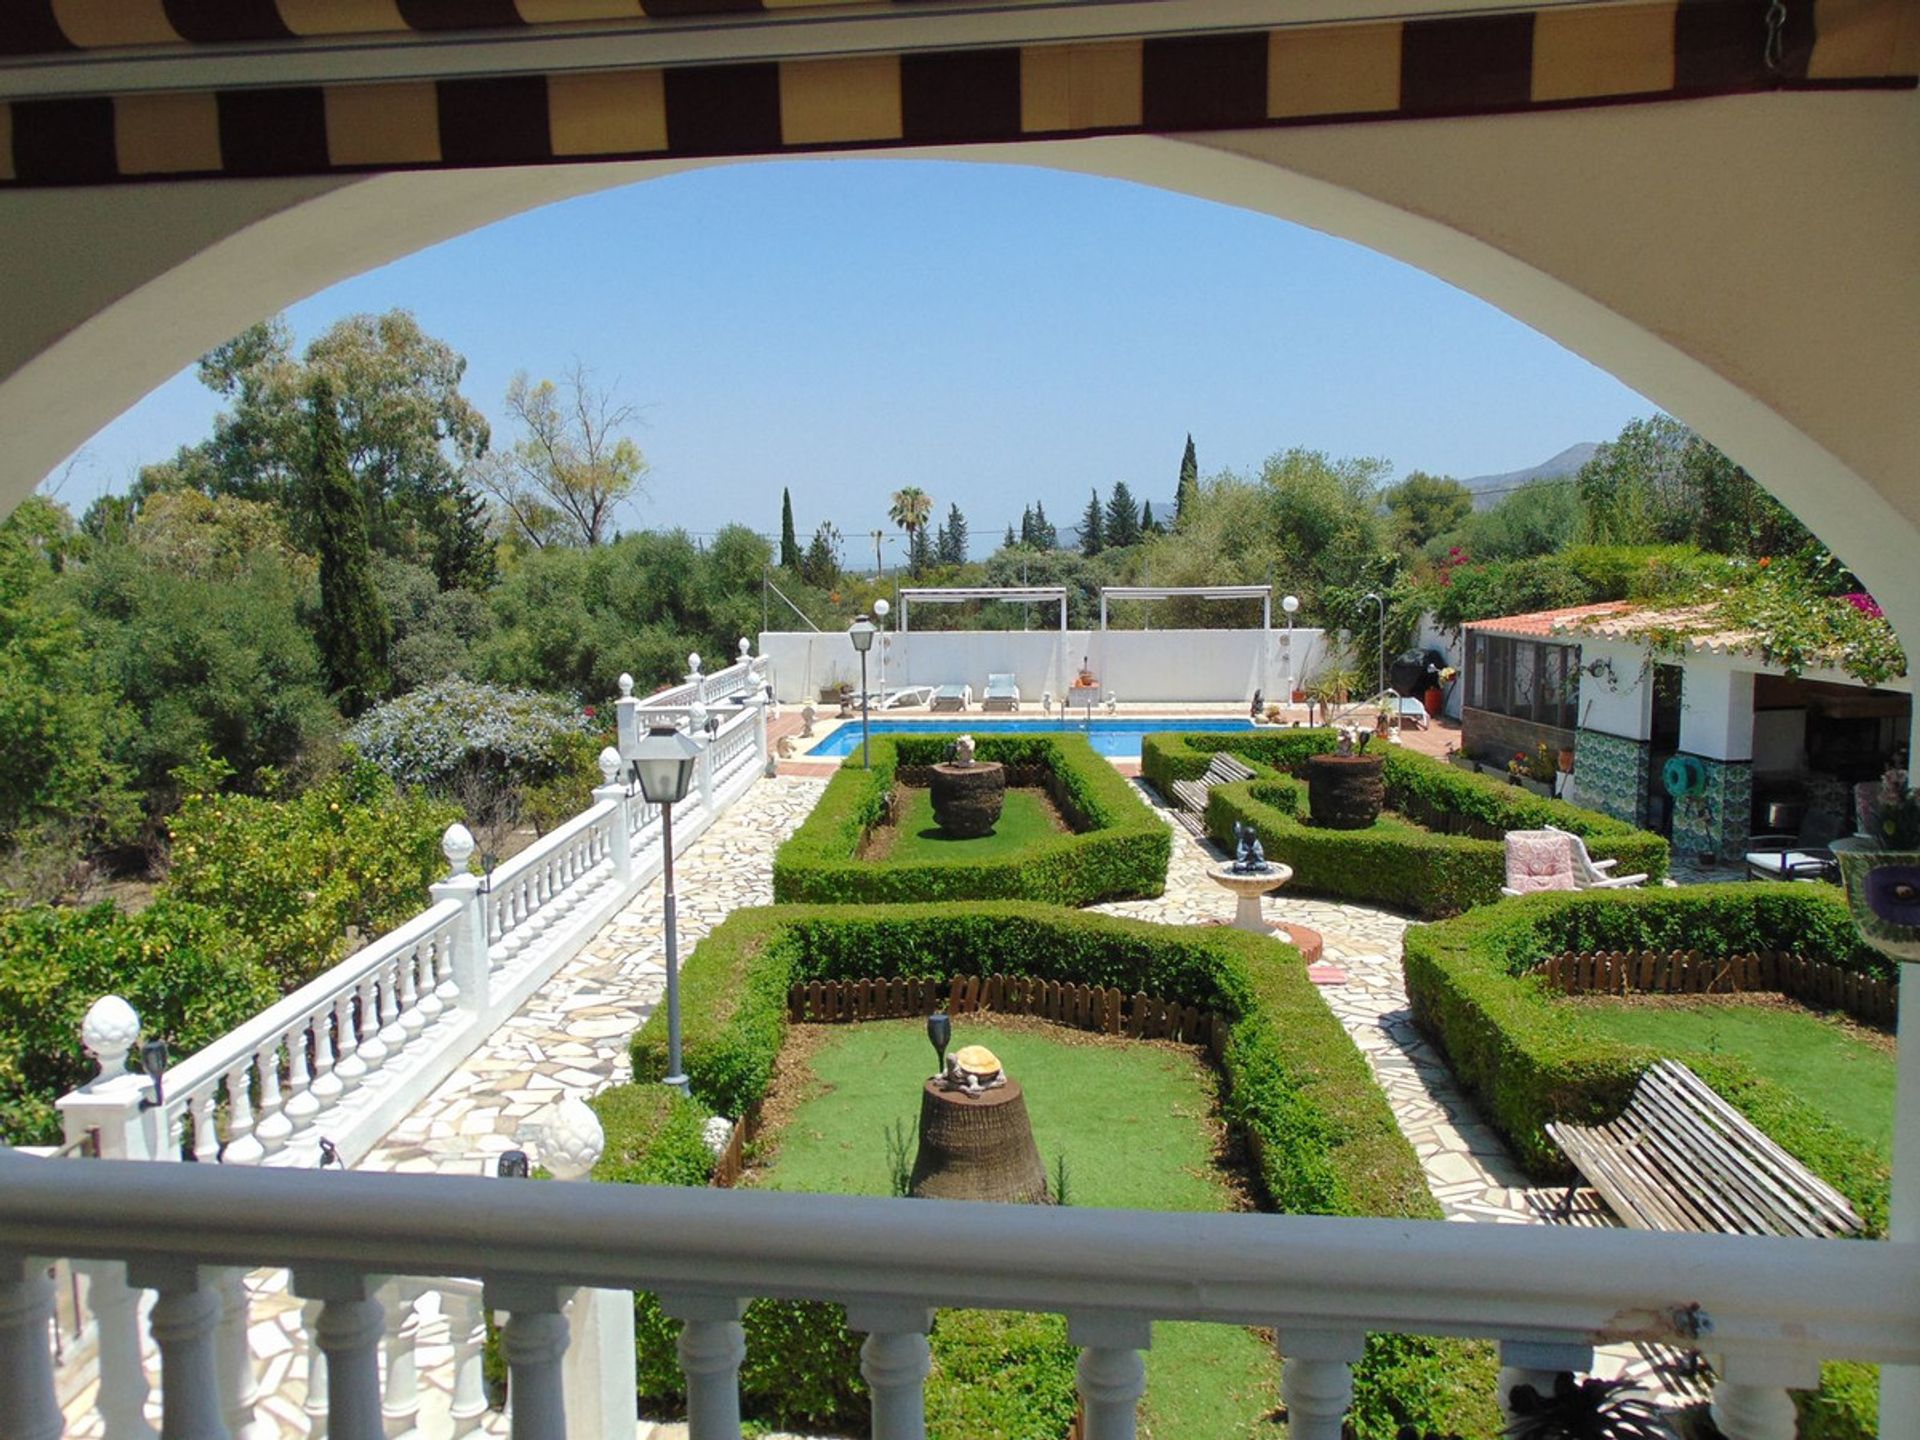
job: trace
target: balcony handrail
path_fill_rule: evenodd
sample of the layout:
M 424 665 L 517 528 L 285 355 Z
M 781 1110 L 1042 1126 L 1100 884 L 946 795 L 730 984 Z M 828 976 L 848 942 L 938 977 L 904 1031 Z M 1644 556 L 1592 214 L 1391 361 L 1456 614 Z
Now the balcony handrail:
M 457 919 L 462 907 L 449 899 L 429 905 L 424 911 L 375 939 L 301 987 L 167 1069 L 164 1076 L 167 1112 L 174 1113 L 197 1088 L 224 1075 L 240 1060 L 255 1053 L 333 1001 L 356 990 L 360 984 L 411 947 Z
M 732 1297 L 762 1296 L 1133 1316 L 1318 1330 L 1408 1332 L 1584 1344 L 1630 1340 L 1703 1346 L 1723 1354 L 1913 1364 L 1920 1359 L 1920 1245 L 1263 1214 L 1200 1215 L 575 1183 L 522 1184 L 480 1179 L 43 1159 L 0 1149 L 0 1250 L 30 1255 L 441 1276 Z
M 611 801 L 597 801 L 509 858 L 500 862 L 491 873 L 490 884 L 501 889 L 525 872 L 546 862 L 575 842 L 585 833 L 612 816 L 615 807 Z

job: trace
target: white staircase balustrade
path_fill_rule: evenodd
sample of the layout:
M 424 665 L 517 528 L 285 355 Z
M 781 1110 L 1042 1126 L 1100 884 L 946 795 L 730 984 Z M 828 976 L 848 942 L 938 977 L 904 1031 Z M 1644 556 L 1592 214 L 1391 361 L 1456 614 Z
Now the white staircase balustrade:
M 1149 1323 L 1168 1319 L 1273 1329 L 1291 1432 L 1306 1439 L 1339 1434 L 1366 1333 L 1397 1332 L 1495 1339 L 1512 1372 L 1585 1356 L 1585 1346 L 1626 1340 L 1714 1350 L 1725 1382 L 1717 1403 L 1733 1430 L 1769 1440 L 1791 1422 L 1785 1387 L 1814 1384 L 1822 1358 L 1900 1365 L 1920 1363 L 1920 1245 L 1255 1214 L 1185 1215 L 580 1183 L 518 1184 L 499 1180 L 42 1158 L 0 1150 L 0 1382 L 0 1438 L 56 1436 L 45 1258 L 127 1263 L 130 1283 L 159 1290 L 153 1310 L 169 1435 L 226 1436 L 229 1406 L 218 1363 L 219 1271 L 293 1268 L 295 1294 L 325 1303 L 315 1325 L 327 1365 L 331 1436 L 377 1437 L 385 1422 L 376 1351 L 390 1329 L 374 1296 L 396 1276 L 442 1292 L 461 1368 L 472 1364 L 476 1316 L 446 1273 L 485 1283 L 486 1304 L 505 1311 L 513 1434 L 559 1440 L 568 1433 L 564 1358 L 570 1347 L 567 1298 L 574 1290 L 652 1290 L 684 1325 L 681 1347 L 695 1440 L 738 1440 L 742 1303 L 757 1293 L 841 1303 L 869 1338 L 863 1352 L 880 1440 L 918 1440 L 927 1312 L 949 1306 L 1066 1314 L 1093 1440 L 1129 1435 Z M 471 1407 L 472 1383 L 464 1369 L 453 1385 Z M 389 1412 L 408 1403 L 388 1384 Z

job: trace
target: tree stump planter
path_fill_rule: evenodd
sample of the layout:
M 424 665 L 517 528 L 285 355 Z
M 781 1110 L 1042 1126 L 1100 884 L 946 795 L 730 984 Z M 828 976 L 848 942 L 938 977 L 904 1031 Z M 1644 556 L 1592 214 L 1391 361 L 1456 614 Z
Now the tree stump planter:
M 1341 830 L 1366 829 L 1376 822 L 1384 803 L 1383 756 L 1322 754 L 1311 756 L 1307 761 L 1310 819 L 1317 828 Z
M 918 1147 L 908 1193 L 913 1197 L 1009 1203 L 1048 1203 L 1050 1199 L 1045 1170 L 1036 1146 L 1021 1087 L 1013 1080 L 975 1096 L 947 1089 L 936 1079 L 924 1084 Z
M 929 769 L 929 786 L 933 811 L 940 830 L 960 838 L 975 838 L 990 834 L 1002 811 L 1006 782 L 1004 767 L 998 762 L 978 762 L 964 767 L 949 763 L 936 764 Z

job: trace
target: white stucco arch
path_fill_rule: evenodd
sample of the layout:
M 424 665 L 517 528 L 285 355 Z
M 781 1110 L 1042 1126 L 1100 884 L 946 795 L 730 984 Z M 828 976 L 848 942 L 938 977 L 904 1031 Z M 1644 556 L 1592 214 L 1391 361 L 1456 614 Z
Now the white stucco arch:
M 1920 350 L 1920 104 L 1910 92 L 1754 96 L 1517 116 L 1219 133 L 1193 137 L 1121 137 L 895 153 L 1037 165 L 1129 179 L 1292 220 L 1397 257 L 1477 295 L 1605 368 L 1732 452 L 1852 564 L 1910 633 L 1920 633 L 1920 588 L 1909 576 L 1920 528 Z M 240 328 L 334 282 L 490 222 L 559 199 L 684 170 L 702 162 L 638 162 L 282 181 L 214 181 L 0 194 L 0 292 L 12 300 L 0 333 L 0 502 L 16 504 L 58 460 L 150 389 Z

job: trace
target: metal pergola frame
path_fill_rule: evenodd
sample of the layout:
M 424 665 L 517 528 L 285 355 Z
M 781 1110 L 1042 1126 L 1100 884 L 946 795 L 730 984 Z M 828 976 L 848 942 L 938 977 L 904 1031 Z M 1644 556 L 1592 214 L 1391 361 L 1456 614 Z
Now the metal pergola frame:
M 1068 593 L 1064 586 L 1021 586 L 1017 587 L 942 587 L 908 588 L 899 591 L 900 610 L 899 633 L 905 635 L 909 629 L 910 602 L 917 600 L 926 603 L 958 603 L 969 600 L 993 600 L 1058 603 L 1059 609 L 1059 633 L 1064 637 L 1067 632 L 1067 613 Z
M 1186 597 L 1214 600 L 1258 599 L 1262 601 L 1263 630 L 1271 631 L 1272 584 L 1253 585 L 1203 586 L 1124 586 L 1102 587 L 1100 594 L 1100 630 L 1108 630 L 1108 602 L 1110 598 L 1122 600 L 1151 600 Z

